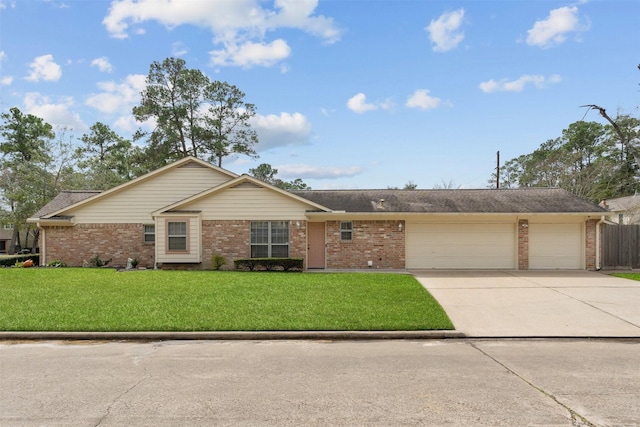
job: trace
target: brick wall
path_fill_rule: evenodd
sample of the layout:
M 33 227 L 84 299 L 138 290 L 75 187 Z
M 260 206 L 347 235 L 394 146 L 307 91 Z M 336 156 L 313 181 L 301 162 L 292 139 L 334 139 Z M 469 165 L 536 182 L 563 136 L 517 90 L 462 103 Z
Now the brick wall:
M 529 270 L 529 228 L 528 220 L 524 219 L 518 221 L 518 254 L 517 252 L 518 260 L 518 270 Z
M 109 267 L 126 267 L 129 257 L 137 259 L 140 267 L 154 268 L 155 246 L 152 244 L 145 244 L 143 240 L 144 224 L 79 224 L 73 227 L 46 227 L 44 233 L 40 232 L 40 238 L 46 237 L 46 247 L 40 241 L 40 248 L 46 248 L 46 260 L 41 261 L 47 263 L 53 260 L 60 260 L 71 266 L 81 266 L 97 255 L 102 260 L 111 259 Z
M 250 257 L 250 221 L 220 221 L 204 220 L 202 224 L 202 264 L 193 268 L 209 269 L 212 267 L 211 258 L 215 255 L 221 255 L 225 257 L 225 265 L 221 268 L 227 270 L 235 268 L 233 261 L 239 258 L 246 258 Z M 289 256 L 297 258 L 306 258 L 306 221 L 291 221 L 289 228 Z
M 596 229 L 599 219 L 589 219 L 586 222 L 585 248 L 586 264 L 586 270 L 594 270 L 597 268 L 596 263 Z
M 353 221 L 353 241 L 342 241 L 340 231 L 340 221 L 327 221 L 326 226 L 326 242 L 327 246 L 326 259 L 327 268 L 344 269 L 368 269 L 367 261 L 373 261 L 372 268 L 395 269 L 405 269 L 405 221 L 389 220 L 387 221 Z M 402 230 L 399 230 L 398 224 L 402 224 Z

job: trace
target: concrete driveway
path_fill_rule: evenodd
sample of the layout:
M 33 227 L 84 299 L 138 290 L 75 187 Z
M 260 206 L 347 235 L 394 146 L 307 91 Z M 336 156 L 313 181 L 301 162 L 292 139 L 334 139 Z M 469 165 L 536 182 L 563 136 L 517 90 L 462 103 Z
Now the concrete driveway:
M 466 271 L 412 270 L 411 272 L 440 303 L 449 315 L 457 330 L 470 337 L 640 337 L 640 282 L 610 276 L 596 272 L 578 271 Z

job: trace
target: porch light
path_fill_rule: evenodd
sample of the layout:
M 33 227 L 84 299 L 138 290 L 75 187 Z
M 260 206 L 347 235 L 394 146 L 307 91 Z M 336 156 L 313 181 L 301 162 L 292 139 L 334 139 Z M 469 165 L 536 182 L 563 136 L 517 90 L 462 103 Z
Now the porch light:
M 398 225 L 398 230 L 401 231 L 402 231 L 403 227 L 403 225 L 404 224 L 400 223 Z

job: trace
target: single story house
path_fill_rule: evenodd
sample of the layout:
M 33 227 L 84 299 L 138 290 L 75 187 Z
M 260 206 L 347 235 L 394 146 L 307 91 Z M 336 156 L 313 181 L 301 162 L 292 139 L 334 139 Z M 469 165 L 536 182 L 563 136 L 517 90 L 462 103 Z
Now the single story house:
M 608 210 L 606 217 L 607 222 L 614 224 L 621 224 L 625 225 L 640 224 L 640 196 L 636 194 L 631 196 L 602 200 L 600 206 Z
M 226 258 L 225 268 L 233 268 L 233 259 L 253 257 L 302 257 L 306 269 L 592 269 L 598 268 L 599 225 L 607 211 L 560 188 L 451 190 L 326 190 L 285 191 L 247 175 L 238 175 L 193 157 L 187 157 L 105 192 L 64 191 L 29 220 L 40 227 L 41 264 L 60 259 L 71 266 L 81 266 L 94 256 L 111 260 L 111 266 L 126 266 L 128 258 L 136 258 L 143 267 L 209 269 L 214 255 Z

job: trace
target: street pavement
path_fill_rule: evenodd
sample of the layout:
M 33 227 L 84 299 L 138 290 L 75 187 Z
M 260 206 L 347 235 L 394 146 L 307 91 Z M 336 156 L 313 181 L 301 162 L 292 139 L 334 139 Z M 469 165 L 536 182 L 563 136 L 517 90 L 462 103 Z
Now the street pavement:
M 640 337 L 640 282 L 615 277 L 597 272 L 581 271 L 458 271 L 419 270 L 411 272 L 442 305 L 452 321 L 457 331 L 468 337 Z
M 143 341 L 122 342 L 128 336 L 78 335 L 39 335 L 0 333 L 0 426 L 328 426 L 640 426 L 640 286 L 635 282 L 591 272 L 437 271 L 416 271 L 411 273 L 440 301 L 456 327 L 456 331 L 435 334 L 397 333 L 326 334 L 321 331 L 299 335 L 249 333 L 238 335 L 187 335 L 165 336 L 139 335 Z
M 169 341 L 147 343 L 125 342 L 0 342 L 0 426 L 408 426 L 640 426 L 640 340 L 463 340 L 291 341 Z

